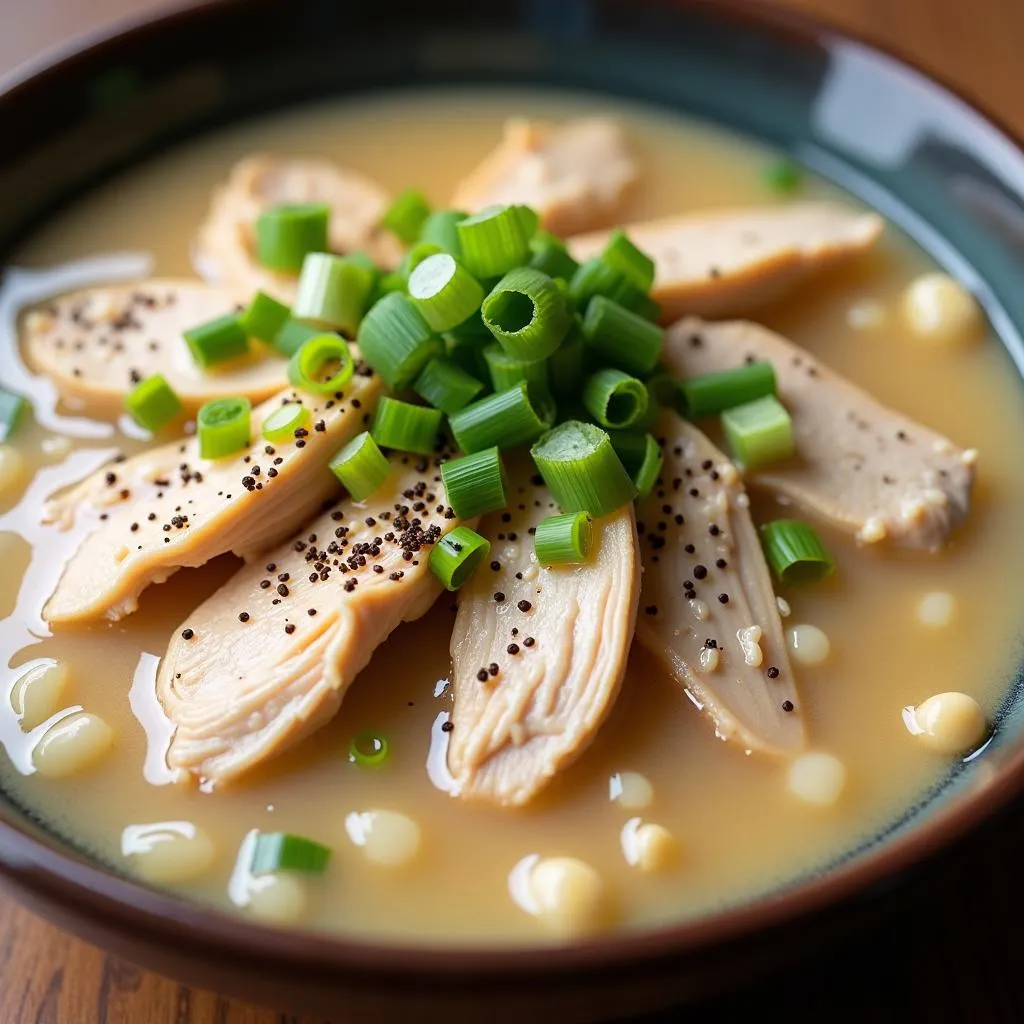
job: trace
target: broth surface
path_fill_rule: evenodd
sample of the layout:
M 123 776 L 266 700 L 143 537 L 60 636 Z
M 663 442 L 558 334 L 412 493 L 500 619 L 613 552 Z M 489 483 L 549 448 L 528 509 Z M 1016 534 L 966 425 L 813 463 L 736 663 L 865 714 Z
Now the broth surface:
M 119 870 L 129 870 L 120 853 L 122 829 L 131 824 L 185 820 L 203 827 L 217 846 L 217 860 L 201 881 L 179 887 L 198 900 L 228 907 L 228 883 L 242 838 L 253 828 L 307 835 L 335 848 L 332 868 L 310 884 L 308 926 L 355 936 L 449 942 L 471 938 L 520 943 L 541 941 L 543 932 L 509 895 L 509 872 L 528 854 L 579 856 L 599 870 L 616 902 L 618 923 L 633 928 L 704 913 L 789 881 L 846 851 L 892 821 L 948 769 L 949 761 L 916 743 L 902 722 L 901 708 L 947 689 L 971 693 L 989 713 L 998 705 L 1018 653 L 1024 537 L 1017 520 L 1024 503 L 1024 466 L 1013 438 L 1024 436 L 1024 406 L 1015 372 L 994 339 L 969 350 L 931 350 L 904 331 L 895 309 L 900 290 L 930 263 L 891 227 L 879 251 L 854 269 L 802 289 L 794 299 L 757 317 L 896 408 L 981 453 L 975 499 L 968 523 L 940 555 L 857 548 L 850 538 L 820 529 L 839 566 L 828 584 L 780 590 L 793 609 L 785 624 L 813 623 L 831 638 L 832 656 L 820 668 L 795 665 L 813 748 L 837 755 L 848 768 L 849 786 L 835 809 L 801 805 L 786 790 L 786 768 L 723 744 L 671 680 L 636 645 L 620 699 L 593 746 L 528 809 L 498 811 L 460 803 L 445 792 L 444 750 L 451 602 L 444 597 L 422 621 L 403 627 L 377 653 L 329 726 L 236 786 L 212 794 L 172 785 L 161 761 L 169 730 L 152 691 L 156 668 L 173 630 L 237 565 L 231 557 L 146 591 L 138 613 L 117 624 L 59 631 L 51 637 L 38 615 L 61 556 L 52 533 L 33 551 L 40 498 L 97 463 L 114 446 L 133 452 L 138 443 L 122 436 L 74 438 L 69 455 L 53 451 L 54 433 L 35 423 L 25 425 L 16 443 L 39 473 L 18 505 L 0 505 L 0 609 L 5 688 L 36 658 L 60 658 L 72 667 L 68 701 L 101 715 L 117 730 L 114 751 L 88 775 L 57 781 L 26 774 L 33 736 L 22 734 L 7 700 L 0 701 L 1 785 L 51 829 Z M 644 172 L 625 219 L 777 200 L 761 181 L 771 153 L 698 124 L 597 98 L 480 90 L 409 94 L 323 105 L 252 121 L 174 150 L 88 194 L 38 233 L 16 263 L 30 268 L 122 250 L 151 253 L 157 274 L 193 276 L 188 248 L 214 188 L 237 158 L 258 150 L 327 157 L 367 173 L 395 191 L 414 184 L 443 206 L 457 181 L 497 142 L 502 119 L 513 114 L 568 116 L 583 111 L 610 111 L 624 118 Z M 346 815 L 378 806 L 404 811 L 423 829 L 423 850 L 408 870 L 388 872 L 369 864 L 346 836 Z M 644 876 L 625 863 L 620 830 L 636 814 L 669 827 L 683 848 L 675 871 Z M 386 733 L 393 756 L 384 770 L 366 771 L 347 761 L 348 740 L 365 729 Z M 613 774 L 640 771 L 654 783 L 654 802 L 642 811 L 627 811 L 608 797 Z M 951 627 L 929 631 L 914 617 L 918 599 L 934 589 L 955 595 L 958 609 Z M 881 327 L 858 329 L 850 312 L 866 302 L 880 303 L 886 315 Z M 5 355 L 0 380 L 18 390 L 9 372 L 14 354 Z M 836 193 L 811 181 L 800 197 Z M 778 513 L 762 503 L 756 507 L 758 521 Z

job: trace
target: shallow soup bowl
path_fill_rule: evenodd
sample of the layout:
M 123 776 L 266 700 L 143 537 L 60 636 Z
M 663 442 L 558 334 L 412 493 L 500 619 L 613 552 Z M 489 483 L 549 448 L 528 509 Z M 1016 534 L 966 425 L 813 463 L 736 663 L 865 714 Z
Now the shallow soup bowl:
M 455 0 L 405 8 L 315 0 L 198 3 L 132 24 L 65 53 L 50 55 L 0 82 L 0 253 L 7 254 L 50 215 L 96 182 L 183 140 L 260 113 L 313 99 L 420 85 L 523 84 L 603 93 L 687 113 L 780 148 L 880 211 L 975 292 L 1018 371 L 1023 370 L 1024 154 L 1009 134 L 944 87 L 892 56 L 809 23 L 743 5 L 607 0 L 486 4 Z M 145 887 L 102 867 L 40 827 L 28 811 L 0 798 L 0 875 L 25 904 L 84 937 L 183 981 L 272 1005 L 350 1020 L 494 1020 L 605 1020 L 696 998 L 817 944 L 875 906 L 924 859 L 994 814 L 1024 787 L 1024 710 L 1020 679 L 1008 679 L 991 740 L 978 755 L 956 763 L 921 801 L 841 861 L 770 894 L 684 923 L 542 949 L 432 948 L 379 945 L 299 931 L 279 932 Z

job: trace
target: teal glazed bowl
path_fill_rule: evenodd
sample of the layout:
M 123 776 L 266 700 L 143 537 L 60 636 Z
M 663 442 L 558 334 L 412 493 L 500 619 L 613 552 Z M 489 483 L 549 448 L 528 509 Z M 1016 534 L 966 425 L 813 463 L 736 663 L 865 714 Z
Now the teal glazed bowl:
M 777 146 L 873 205 L 975 291 L 1019 372 L 1024 373 L 1024 154 L 1010 133 L 946 87 L 895 57 L 801 19 L 780 16 L 758 5 L 644 0 L 525 0 L 501 5 L 452 0 L 402 7 L 317 0 L 222 0 L 196 3 L 140 21 L 35 63 L 0 81 L 0 257 L 12 251 L 40 222 L 92 184 L 181 140 L 255 114 L 327 96 L 420 85 L 501 83 L 562 87 L 614 95 L 693 115 Z M 1024 706 L 1019 678 L 1009 679 L 992 740 L 981 757 L 958 765 L 918 805 L 838 863 L 756 900 L 673 926 L 608 936 L 555 949 L 401 948 L 300 932 L 280 932 L 146 888 L 96 864 L 42 829 L 9 801 L 0 800 L 0 877 L 26 904 L 73 932 L 184 982 L 292 1010 L 317 1012 L 337 1021 L 598 1021 L 685 1004 L 813 951 L 890 905 L 925 859 L 944 847 L 982 842 L 973 832 L 1024 790 Z

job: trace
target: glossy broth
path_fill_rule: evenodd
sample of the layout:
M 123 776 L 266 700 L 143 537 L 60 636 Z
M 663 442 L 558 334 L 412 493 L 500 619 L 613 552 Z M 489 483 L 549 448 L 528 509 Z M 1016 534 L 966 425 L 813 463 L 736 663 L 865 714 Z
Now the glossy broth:
M 614 897 L 618 924 L 633 928 L 703 913 L 786 882 L 854 847 L 896 818 L 949 768 L 949 760 L 924 749 L 903 726 L 901 708 L 944 690 L 966 690 L 991 713 L 1000 701 L 1017 654 L 1024 538 L 1017 521 L 1024 502 L 1024 467 L 1008 438 L 1024 436 L 1024 404 L 1006 356 L 993 340 L 967 351 L 932 351 L 905 332 L 895 312 L 898 293 L 929 262 L 891 229 L 880 251 L 851 271 L 803 289 L 796 299 L 759 317 L 883 400 L 981 453 L 975 505 L 969 523 L 940 556 L 856 548 L 850 539 L 822 529 L 839 569 L 829 584 L 782 591 L 793 610 L 785 625 L 812 622 L 830 635 L 833 655 L 819 668 L 795 665 L 813 748 L 833 753 L 845 763 L 850 782 L 838 806 L 826 810 L 801 804 L 787 792 L 785 768 L 722 743 L 673 682 L 638 648 L 616 707 L 590 750 L 528 809 L 499 811 L 461 804 L 445 791 L 443 722 L 450 706 L 447 645 L 454 616 L 445 598 L 421 622 L 401 628 L 374 658 L 329 726 L 231 789 L 210 793 L 171 784 L 161 761 L 168 732 L 152 689 L 156 665 L 173 630 L 238 564 L 229 558 L 148 589 L 138 613 L 117 624 L 48 633 L 37 618 L 60 555 L 51 532 L 31 551 L 39 499 L 115 446 L 134 451 L 131 438 L 73 438 L 69 455 L 54 451 L 55 434 L 35 424 L 24 427 L 17 444 L 41 475 L 18 506 L 1 506 L 0 641 L 8 686 L 33 658 L 52 657 L 68 661 L 74 675 L 68 701 L 102 715 L 117 730 L 114 750 L 97 768 L 82 776 L 55 782 L 27 774 L 32 737 L 23 735 L 7 702 L 0 700 L 3 787 L 54 831 L 119 870 L 130 871 L 120 854 L 122 829 L 134 823 L 185 820 L 201 826 L 216 842 L 217 861 L 200 881 L 179 887 L 191 897 L 224 907 L 238 847 L 249 829 L 296 831 L 334 847 L 334 862 L 326 876 L 310 883 L 308 926 L 352 935 L 440 942 L 472 938 L 521 943 L 539 941 L 544 933 L 509 895 L 509 871 L 528 854 L 579 856 L 597 868 Z M 594 99 L 520 92 L 439 92 L 328 104 L 241 125 L 163 155 L 91 193 L 40 231 L 17 262 L 34 267 L 118 250 L 150 252 L 158 274 L 192 275 L 188 247 L 214 188 L 237 158 L 257 150 L 326 156 L 366 172 L 394 190 L 416 183 L 442 205 L 456 182 L 494 145 L 503 119 L 514 113 L 566 115 L 609 108 L 625 119 L 645 172 L 628 217 L 776 201 L 761 181 L 771 153 L 695 123 Z M 375 806 L 403 811 L 420 823 L 424 846 L 412 866 L 392 873 L 370 865 L 346 836 L 345 815 Z M 640 875 L 622 856 L 619 831 L 634 814 L 669 827 L 683 848 L 679 865 L 664 875 Z M 393 757 L 382 771 L 365 771 L 346 758 L 350 738 L 368 728 L 388 735 Z M 643 772 L 656 793 L 651 807 L 630 812 L 609 799 L 610 777 L 621 771 Z M 956 595 L 957 616 L 947 629 L 928 630 L 914 617 L 917 601 L 933 589 Z M 872 330 L 851 325 L 851 312 L 867 301 L 881 305 L 885 322 Z M 829 194 L 826 186 L 810 183 L 802 195 Z M 762 503 L 757 518 L 775 514 Z

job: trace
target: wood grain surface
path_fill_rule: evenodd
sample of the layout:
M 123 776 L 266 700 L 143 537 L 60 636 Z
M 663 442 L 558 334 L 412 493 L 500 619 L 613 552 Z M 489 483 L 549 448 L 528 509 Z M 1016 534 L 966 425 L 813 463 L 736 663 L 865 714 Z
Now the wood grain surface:
M 1019 806 L 970 840 L 917 883 L 906 907 L 893 919 L 823 955 L 818 963 L 804 963 L 696 1010 L 686 1018 L 697 1022 L 765 1019 L 867 1022 L 925 1021 L 1024 1022 L 1024 989 L 1018 979 L 1019 922 L 1024 918 L 1024 888 L 1017 867 L 1024 859 L 1024 817 Z M 0 1024 L 326 1024 L 247 1005 L 188 988 L 135 967 L 62 933 L 0 895 Z M 1024 64 L 1020 55 L 1024 32 L 1024 0 L 758 0 L 761 4 L 808 12 L 897 49 L 957 85 L 1019 131 L 1024 132 Z M 52 45 L 123 15 L 165 6 L 165 0 L 0 0 L 0 73 Z M 658 1020 L 678 1020 L 678 1014 L 665 1014 Z

